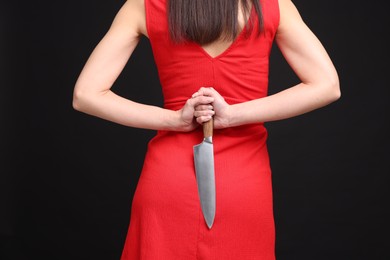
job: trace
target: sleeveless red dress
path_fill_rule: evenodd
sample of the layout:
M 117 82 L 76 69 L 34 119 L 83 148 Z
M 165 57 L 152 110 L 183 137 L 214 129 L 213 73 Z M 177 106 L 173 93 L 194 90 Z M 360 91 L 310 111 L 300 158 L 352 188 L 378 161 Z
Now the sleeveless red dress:
M 271 173 L 266 143 L 267 133 L 264 124 L 260 123 L 213 131 L 216 190 L 216 215 L 212 229 L 208 229 L 202 214 L 195 176 L 193 152 L 193 146 L 199 144 L 203 139 L 201 127 L 191 132 L 158 131 L 155 137 L 149 142 L 142 172 L 132 201 L 131 218 L 121 260 L 189 260 L 194 259 L 275 260 L 275 236 L 272 193 Z M 261 0 L 261 5 L 265 27 L 263 32 L 257 37 L 257 20 L 252 31 L 243 30 L 227 50 L 213 58 L 197 44 L 191 43 L 176 45 L 169 40 L 166 7 L 166 0 L 145 0 L 147 28 L 162 88 L 165 108 L 175 110 L 182 108 L 187 99 L 202 86 L 212 86 L 231 104 L 243 102 L 267 96 L 270 51 L 279 21 L 278 0 Z M 253 9 L 252 14 L 257 18 L 256 13 Z

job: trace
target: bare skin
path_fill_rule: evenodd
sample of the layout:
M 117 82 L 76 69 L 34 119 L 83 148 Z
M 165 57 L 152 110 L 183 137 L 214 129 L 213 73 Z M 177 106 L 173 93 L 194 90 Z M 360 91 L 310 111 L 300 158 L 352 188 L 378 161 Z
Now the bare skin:
M 203 104 L 209 104 L 213 102 L 213 97 L 201 96 L 194 98 L 190 98 L 181 110 L 177 111 L 169 110 L 154 106 L 142 104 L 126 99 L 109 90 L 123 69 L 139 41 L 141 35 L 147 36 L 144 1 L 142 0 L 128 0 L 119 11 L 107 33 L 94 49 L 80 74 L 78 79 L 75 85 L 73 99 L 73 106 L 76 110 L 127 126 L 139 128 L 159 130 L 188 131 L 195 129 L 198 125 L 194 119 L 194 111 L 196 106 Z
M 202 46 L 202 47 L 211 57 L 215 57 L 219 55 L 229 48 L 233 41 L 229 41 L 221 39 L 221 40 L 208 44 Z M 248 18 L 249 17 L 245 17 L 242 11 L 243 10 L 239 10 L 238 15 L 238 21 L 239 27 L 238 31 L 240 31 L 244 28 Z M 240 1 L 239 1 L 239 7 L 240 5 Z
M 114 82 L 123 69 L 139 41 L 141 34 L 147 37 L 144 0 L 128 0 L 119 11 L 107 33 L 95 48 L 80 74 L 74 89 L 73 107 L 77 110 L 111 121 L 124 125 L 133 127 L 158 130 L 191 131 L 214 116 L 214 127 L 218 129 L 246 124 L 279 120 L 300 115 L 319 108 L 337 100 L 340 96 L 339 80 L 337 72 L 330 58 L 320 41 L 305 24 L 291 0 L 279 0 L 280 22 L 276 36 L 276 42 L 286 60 L 302 82 L 276 94 L 259 99 L 233 105 L 227 104 L 219 93 L 214 88 L 201 88 L 188 99 L 183 108 L 177 111 L 169 110 L 154 106 L 141 104 L 124 98 L 117 95 L 110 90 Z M 231 42 L 218 41 L 203 47 L 211 56 L 217 56 L 230 46 Z M 245 22 L 240 14 L 239 22 L 243 27 Z

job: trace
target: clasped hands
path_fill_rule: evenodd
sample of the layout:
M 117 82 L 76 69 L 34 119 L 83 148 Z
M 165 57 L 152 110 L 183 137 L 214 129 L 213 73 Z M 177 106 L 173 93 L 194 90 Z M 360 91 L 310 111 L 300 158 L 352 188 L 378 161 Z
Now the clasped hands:
M 214 116 L 214 129 L 220 129 L 225 128 L 229 126 L 229 112 L 230 106 L 218 92 L 214 88 L 210 87 L 202 87 L 189 98 L 186 102 L 182 109 L 179 110 L 181 123 L 182 127 L 181 131 L 191 131 L 198 127 L 201 124 L 208 121 Z

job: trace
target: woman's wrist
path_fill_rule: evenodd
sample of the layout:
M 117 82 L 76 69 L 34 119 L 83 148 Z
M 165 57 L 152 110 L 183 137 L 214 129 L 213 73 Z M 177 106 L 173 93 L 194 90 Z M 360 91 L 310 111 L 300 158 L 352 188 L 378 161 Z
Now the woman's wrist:
M 229 127 L 233 127 L 242 125 L 246 123 L 245 120 L 245 115 L 246 114 L 242 113 L 242 105 L 238 104 L 234 104 L 227 107 L 226 107 L 224 112 L 225 116 L 224 125 L 225 128 Z
M 182 110 L 178 110 L 176 111 L 172 110 L 164 109 L 165 114 L 166 113 L 164 122 L 165 122 L 164 126 L 162 130 L 184 132 L 192 130 L 192 122 L 189 123 L 184 121 L 182 117 Z
M 227 128 L 234 127 L 240 125 L 240 117 L 237 112 L 238 112 L 236 105 L 229 105 L 225 107 L 223 111 L 223 119 L 221 123 L 223 128 Z

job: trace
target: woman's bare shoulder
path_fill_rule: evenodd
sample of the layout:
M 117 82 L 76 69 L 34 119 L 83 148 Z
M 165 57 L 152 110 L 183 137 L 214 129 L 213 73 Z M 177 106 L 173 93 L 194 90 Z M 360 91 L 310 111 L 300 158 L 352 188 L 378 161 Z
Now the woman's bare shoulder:
M 113 24 L 117 24 L 123 29 L 130 30 L 134 33 L 147 36 L 146 22 L 145 9 L 145 5 L 144 0 L 127 0 L 122 6 L 118 12 L 114 20 Z
M 296 26 L 298 24 L 302 24 L 303 21 L 299 12 L 292 0 L 278 0 L 280 13 L 280 20 L 279 24 L 278 33 L 280 33 L 286 30 L 292 26 Z

